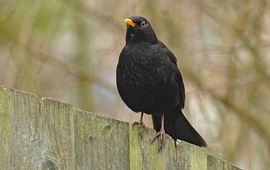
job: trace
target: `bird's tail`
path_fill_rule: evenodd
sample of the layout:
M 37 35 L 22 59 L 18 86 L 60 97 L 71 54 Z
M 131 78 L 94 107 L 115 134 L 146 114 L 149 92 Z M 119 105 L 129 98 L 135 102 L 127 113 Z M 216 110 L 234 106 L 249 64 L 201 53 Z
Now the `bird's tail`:
M 207 145 L 205 141 L 199 134 L 191 125 L 182 112 L 180 107 L 175 108 L 169 112 L 164 114 L 164 123 L 165 133 L 169 134 L 174 140 L 179 139 L 190 143 L 201 147 L 206 147 Z M 159 131 L 161 127 L 161 117 L 159 116 L 152 116 L 154 128 L 157 131 Z

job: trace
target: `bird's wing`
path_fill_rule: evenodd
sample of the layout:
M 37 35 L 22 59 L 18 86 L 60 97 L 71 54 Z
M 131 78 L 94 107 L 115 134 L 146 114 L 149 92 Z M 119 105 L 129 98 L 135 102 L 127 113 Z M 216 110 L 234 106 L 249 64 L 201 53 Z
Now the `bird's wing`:
M 174 71 L 176 75 L 177 79 L 177 82 L 179 86 L 180 98 L 180 107 L 183 108 L 184 108 L 185 102 L 185 89 L 181 73 L 177 65 L 177 59 L 173 53 L 160 41 L 159 42 L 160 46 L 162 47 L 162 51 L 165 56 L 169 57 L 169 58 L 175 67 L 174 66 Z

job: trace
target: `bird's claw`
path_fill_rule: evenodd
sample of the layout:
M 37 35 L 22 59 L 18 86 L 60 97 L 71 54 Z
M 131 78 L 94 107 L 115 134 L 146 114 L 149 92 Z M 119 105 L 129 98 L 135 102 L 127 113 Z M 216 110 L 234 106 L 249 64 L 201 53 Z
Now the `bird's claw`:
M 134 122 L 132 125 L 132 127 L 137 126 L 145 128 L 145 124 L 144 123 L 140 121 L 141 122 Z
M 132 129 L 134 126 L 138 126 L 139 131 L 138 132 L 141 139 L 143 138 L 143 131 L 147 132 L 146 129 L 146 128 L 145 124 L 141 121 L 139 122 L 134 122 L 132 125 Z
M 165 142 L 164 144 L 165 132 L 163 131 L 159 131 L 156 135 L 154 139 L 152 140 L 152 144 L 157 138 L 159 142 L 158 146 L 159 144 L 158 148 L 158 152 L 160 152 L 164 147 Z

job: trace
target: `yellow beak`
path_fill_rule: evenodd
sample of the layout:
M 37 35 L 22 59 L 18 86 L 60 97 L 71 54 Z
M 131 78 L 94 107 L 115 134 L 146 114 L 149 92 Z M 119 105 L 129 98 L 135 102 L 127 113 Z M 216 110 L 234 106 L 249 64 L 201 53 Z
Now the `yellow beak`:
M 124 22 L 129 26 L 135 27 L 136 25 L 132 20 L 128 18 L 129 19 L 125 19 Z

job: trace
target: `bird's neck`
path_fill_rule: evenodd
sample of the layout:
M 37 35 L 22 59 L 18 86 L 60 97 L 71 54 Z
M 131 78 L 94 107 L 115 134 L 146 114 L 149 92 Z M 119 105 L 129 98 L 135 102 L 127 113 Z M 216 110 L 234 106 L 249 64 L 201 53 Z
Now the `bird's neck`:
M 128 34 L 127 32 L 126 37 L 126 42 L 127 44 L 132 43 L 132 44 L 135 43 L 145 43 L 154 44 L 158 43 L 158 40 L 155 34 L 156 33 L 146 34 L 148 35 L 140 34 L 142 35 L 138 34 L 140 35 Z

